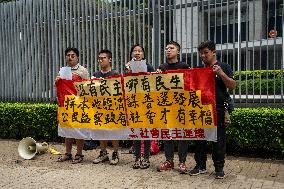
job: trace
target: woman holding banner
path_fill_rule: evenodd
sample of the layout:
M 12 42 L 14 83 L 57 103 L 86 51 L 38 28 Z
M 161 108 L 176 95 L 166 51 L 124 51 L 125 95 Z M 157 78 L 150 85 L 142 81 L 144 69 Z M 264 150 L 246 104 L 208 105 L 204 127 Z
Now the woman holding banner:
M 137 44 L 133 46 L 132 47 L 130 51 L 130 61 L 124 66 L 126 66 L 125 71 L 127 73 L 148 72 L 153 72 L 155 71 L 153 67 L 153 66 L 146 62 L 145 57 L 145 51 L 142 45 Z M 146 140 L 142 141 L 138 140 L 134 140 L 134 149 L 135 161 L 133 165 L 133 169 L 145 169 L 149 168 L 150 164 L 149 158 L 150 154 L 150 140 Z M 141 143 L 144 142 L 144 149 L 143 158 L 141 161 Z M 141 65 L 136 65 L 139 64 Z

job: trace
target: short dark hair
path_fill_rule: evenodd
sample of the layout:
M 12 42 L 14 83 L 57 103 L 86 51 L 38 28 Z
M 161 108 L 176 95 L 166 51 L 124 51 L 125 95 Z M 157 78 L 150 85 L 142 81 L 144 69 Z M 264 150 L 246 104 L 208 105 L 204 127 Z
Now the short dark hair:
M 181 46 L 180 48 L 180 44 L 175 41 L 170 41 L 168 42 L 167 42 L 166 46 L 171 44 L 177 47 L 180 52 Z
M 138 44 L 136 44 L 132 46 L 130 52 L 130 61 L 132 58 L 132 54 L 134 50 L 134 48 L 138 46 L 142 49 L 144 56 L 143 60 L 144 58 L 145 60 L 145 51 L 142 45 Z
M 104 49 L 100 51 L 99 50 L 99 54 L 101 54 L 103 53 L 107 54 L 108 58 L 112 58 L 112 54 L 110 50 Z
M 210 40 L 209 40 L 202 42 L 198 47 L 198 51 L 202 51 L 200 50 L 207 48 L 212 51 L 215 51 L 216 50 L 216 46 L 214 42 Z
M 69 48 L 66 48 L 65 52 L 65 56 L 71 51 L 73 51 L 76 55 L 77 56 L 79 57 L 79 50 L 77 48 L 71 47 L 67 47 Z

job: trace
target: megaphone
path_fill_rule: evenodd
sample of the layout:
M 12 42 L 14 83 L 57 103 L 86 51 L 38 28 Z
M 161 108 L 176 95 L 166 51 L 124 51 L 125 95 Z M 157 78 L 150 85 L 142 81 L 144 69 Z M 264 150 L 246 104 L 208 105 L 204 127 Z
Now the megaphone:
M 18 147 L 18 152 L 21 158 L 22 157 L 24 159 L 31 159 L 38 153 L 43 153 L 47 151 L 48 149 L 48 144 L 46 142 L 42 143 L 36 143 L 36 141 L 34 139 L 30 137 L 26 137 L 21 140 Z

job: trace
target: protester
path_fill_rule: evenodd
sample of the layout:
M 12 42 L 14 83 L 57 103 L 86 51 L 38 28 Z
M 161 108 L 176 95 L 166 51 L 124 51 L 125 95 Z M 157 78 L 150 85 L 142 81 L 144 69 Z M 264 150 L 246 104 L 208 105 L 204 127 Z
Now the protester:
M 89 78 L 89 74 L 86 68 L 85 68 L 79 64 L 79 52 L 77 48 L 67 48 L 65 51 L 65 57 L 68 67 L 71 67 L 72 76 L 72 80 L 76 80 L 76 81 Z M 75 138 L 77 147 L 77 152 L 73 160 L 72 159 L 72 153 L 71 155 L 72 146 L 74 139 L 72 138 L 68 138 L 66 137 L 65 139 L 66 151 L 65 155 L 58 158 L 57 162 L 63 162 L 71 159 L 73 164 L 80 163 L 83 159 L 82 151 L 83 149 L 84 143 L 84 139 L 76 139 Z M 58 76 L 57 75 L 56 82 L 62 77 Z
M 144 153 L 142 161 L 141 158 L 141 141 L 139 140 L 134 140 L 134 149 L 135 161 L 132 167 L 134 168 L 132 169 L 145 169 L 149 168 L 150 164 L 149 158 L 150 156 L 150 140 L 145 140 L 144 143 Z M 130 58 L 131 60 L 140 61 L 145 60 L 145 53 L 144 49 L 141 45 L 137 44 L 133 46 L 132 47 L 130 53 Z M 147 68 L 147 72 L 153 72 L 155 71 L 153 67 L 147 62 L 146 61 Z M 127 73 L 131 73 L 132 71 L 130 67 L 131 61 L 126 64 L 126 71 Z
M 127 73 L 132 72 L 130 66 L 132 60 L 133 61 L 140 61 L 145 60 L 146 62 L 147 70 L 147 72 L 153 72 L 155 71 L 153 67 L 150 63 L 146 61 L 145 57 L 145 51 L 142 45 L 138 44 L 137 44 L 133 46 L 132 47 L 130 51 L 130 59 L 131 61 L 130 60 L 127 64 L 126 62 L 125 68 L 125 72 Z
M 225 175 L 223 168 L 224 168 L 225 158 L 225 143 L 226 145 L 225 137 L 224 114 L 225 109 L 224 104 L 228 98 L 227 88 L 230 89 L 234 89 L 236 86 L 236 82 L 233 78 L 233 73 L 229 65 L 221 62 L 217 61 L 216 54 L 216 49 L 214 41 L 206 41 L 201 43 L 198 47 L 198 51 L 201 59 L 206 67 L 211 67 L 216 75 L 215 80 L 216 105 L 217 115 L 217 142 L 213 142 L 213 149 L 212 158 L 214 163 L 215 171 L 215 178 L 222 179 Z M 194 157 L 196 162 L 195 167 L 189 172 L 190 176 L 202 174 L 207 172 L 206 167 L 207 156 L 206 152 L 207 146 L 207 141 L 196 141 L 196 149 Z
M 177 42 L 173 41 L 169 41 L 171 42 L 168 42 L 165 49 L 166 53 L 166 63 L 162 64 L 159 68 L 158 71 L 174 70 L 183 69 L 188 69 L 189 67 L 186 63 L 182 62 L 181 63 L 179 59 L 180 51 L 180 46 Z M 161 164 L 157 169 L 159 171 L 165 171 L 170 170 L 174 168 L 174 161 L 173 163 L 174 155 L 174 141 L 172 140 L 165 140 L 164 142 L 164 146 L 166 161 Z M 187 172 L 187 168 L 185 163 L 186 161 L 188 146 L 188 142 L 183 140 L 179 140 L 178 143 L 179 168 L 180 173 L 185 173 Z
M 104 78 L 117 75 L 120 73 L 116 72 L 118 71 L 112 70 L 112 53 L 108 50 L 101 50 L 98 55 L 98 61 L 100 65 L 101 70 L 97 72 L 95 72 L 93 76 L 96 78 Z M 107 149 L 108 144 L 108 140 L 100 140 L 100 153 L 98 157 L 93 160 L 93 163 L 96 164 L 108 161 L 110 161 L 111 166 L 112 165 L 114 165 L 118 164 L 119 160 L 118 150 L 119 148 L 119 141 L 117 140 L 112 140 L 113 151 L 111 159 L 109 159 Z

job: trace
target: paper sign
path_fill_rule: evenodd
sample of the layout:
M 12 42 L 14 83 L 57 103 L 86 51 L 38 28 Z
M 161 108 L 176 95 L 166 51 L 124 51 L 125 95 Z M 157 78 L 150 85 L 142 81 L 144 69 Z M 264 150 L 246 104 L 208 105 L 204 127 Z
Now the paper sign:
M 130 68 L 132 72 L 132 73 L 147 72 L 147 67 L 146 60 L 143 60 L 139 61 L 130 61 Z
M 59 75 L 62 79 L 71 80 L 72 80 L 72 76 L 71 67 L 62 67 L 61 69 L 60 67 Z

